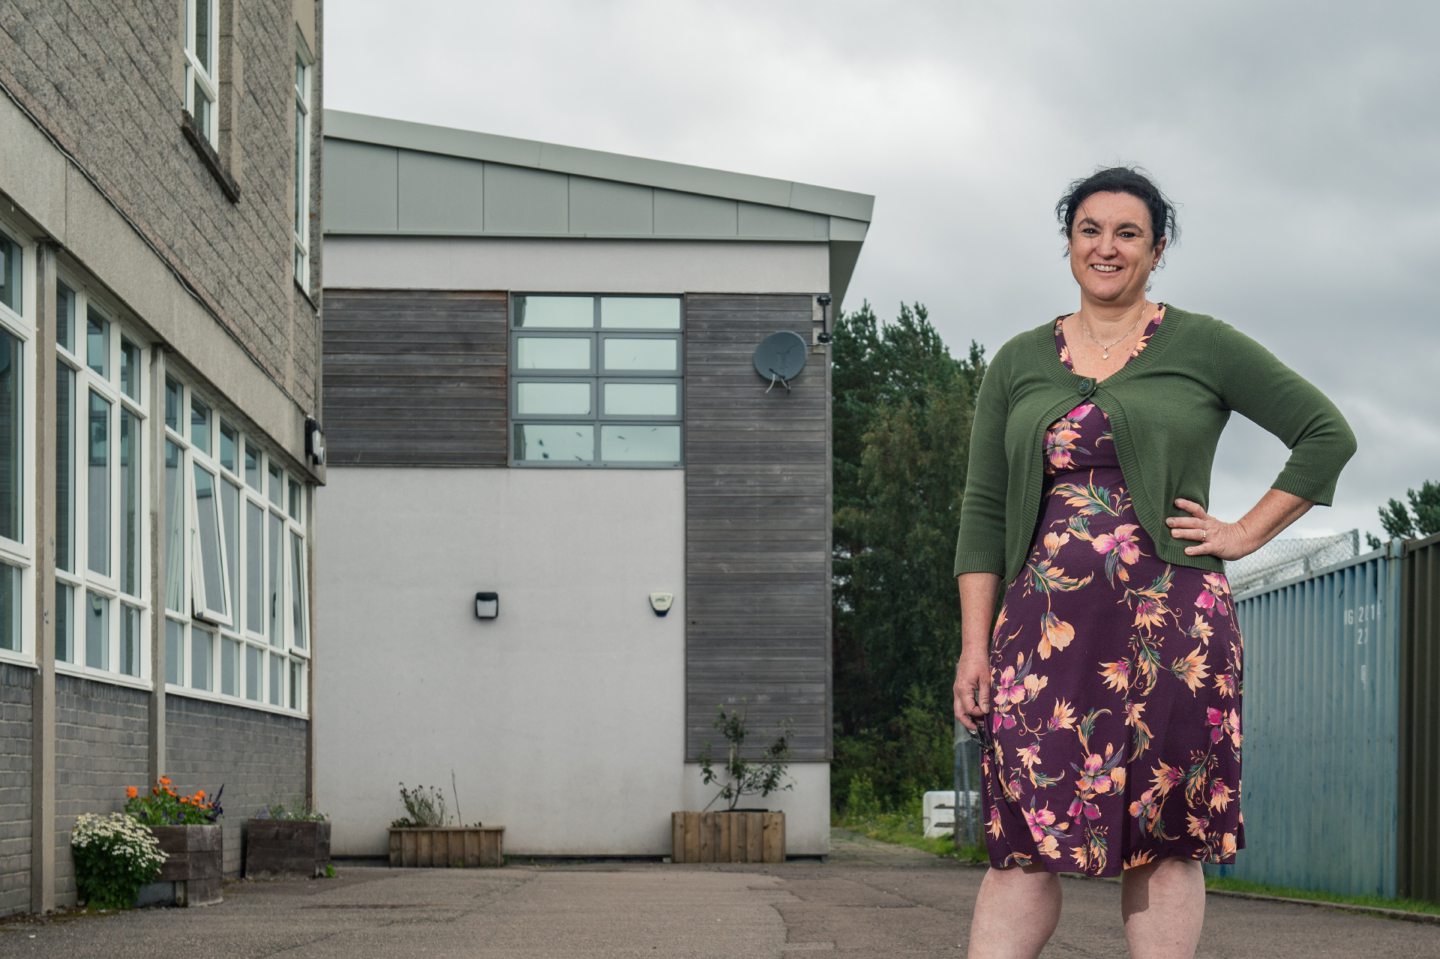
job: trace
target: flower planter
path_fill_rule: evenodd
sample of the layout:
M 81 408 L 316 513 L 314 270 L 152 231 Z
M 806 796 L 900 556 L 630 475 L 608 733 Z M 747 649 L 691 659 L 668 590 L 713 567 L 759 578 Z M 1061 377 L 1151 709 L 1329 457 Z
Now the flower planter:
M 785 861 L 785 818 L 783 812 L 737 811 L 706 812 L 680 811 L 672 813 L 672 862 L 677 863 L 780 863 Z
M 503 848 L 504 827 L 477 827 L 420 827 L 390 828 L 389 833 L 389 864 L 393 867 L 497 867 L 504 865 Z
M 223 861 L 223 828 L 217 824 L 193 825 L 150 826 L 167 858 L 156 881 L 141 888 L 138 898 L 139 904 L 172 904 L 183 907 L 216 903 L 222 901 Z
M 246 878 L 270 878 L 284 876 L 311 878 L 323 876 L 330 859 L 331 822 L 325 821 L 310 821 L 267 819 L 249 819 L 244 824 L 244 858 L 243 873 Z

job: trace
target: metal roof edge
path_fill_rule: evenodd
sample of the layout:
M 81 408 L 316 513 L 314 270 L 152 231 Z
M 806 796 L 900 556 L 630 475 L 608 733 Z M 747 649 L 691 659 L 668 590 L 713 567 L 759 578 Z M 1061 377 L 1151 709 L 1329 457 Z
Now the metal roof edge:
M 815 213 L 868 223 L 873 213 L 874 196 L 827 187 L 645 158 L 330 109 L 324 111 L 324 137 L 511 165 Z

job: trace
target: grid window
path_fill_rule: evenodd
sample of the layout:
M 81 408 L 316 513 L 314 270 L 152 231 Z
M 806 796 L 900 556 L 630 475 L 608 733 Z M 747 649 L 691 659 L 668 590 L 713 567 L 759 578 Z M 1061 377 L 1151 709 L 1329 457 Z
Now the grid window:
M 294 278 L 302 289 L 309 291 L 310 201 L 310 178 L 312 70 L 310 57 L 303 44 L 297 41 L 295 64 L 295 144 L 294 187 Z
M 55 657 L 65 668 L 89 674 L 125 677 L 142 682 L 149 677 L 148 632 L 150 609 L 146 575 L 148 548 L 145 520 L 147 508 L 145 449 L 148 421 L 145 403 L 149 355 L 139 338 L 129 333 L 114 311 L 103 307 L 83 284 L 63 278 L 57 282 L 54 315 L 56 350 L 55 488 L 56 515 L 55 538 L 56 574 Z
M 680 297 L 663 296 L 515 295 L 511 307 L 511 463 L 518 466 L 561 467 L 677 467 L 682 465 L 683 317 Z
M 33 661 L 34 487 L 35 460 L 33 430 L 27 425 L 34 422 L 35 344 L 34 295 L 34 246 L 0 220 L 0 657 Z
M 186 0 L 185 61 L 185 108 L 207 141 L 213 146 L 217 141 L 218 61 L 218 0 Z
M 240 430 L 213 402 L 178 379 L 166 385 L 177 412 L 166 429 L 167 507 L 165 511 L 166 542 L 175 546 L 167 568 L 167 683 L 200 696 L 298 712 L 305 712 L 304 679 L 308 671 L 309 619 L 305 517 L 308 488 L 255 438 Z

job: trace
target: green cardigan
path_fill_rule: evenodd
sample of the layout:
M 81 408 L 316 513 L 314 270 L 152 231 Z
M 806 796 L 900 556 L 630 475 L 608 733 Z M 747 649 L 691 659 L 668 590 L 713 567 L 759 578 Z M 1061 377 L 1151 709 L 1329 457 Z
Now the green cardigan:
M 1220 571 L 1224 564 L 1213 556 L 1187 556 L 1183 550 L 1190 543 L 1172 539 L 1165 518 L 1188 515 L 1172 504 L 1182 497 L 1207 506 L 1214 453 L 1232 409 L 1279 437 L 1293 453 L 1272 487 L 1327 506 L 1332 502 L 1339 473 L 1356 448 L 1354 434 L 1329 398 L 1256 342 L 1220 320 L 1170 307 L 1145 348 L 1120 370 L 1101 381 L 1073 373 L 1058 361 L 1053 321 L 1014 337 L 995 354 L 981 385 L 974 418 L 954 571 L 999 573 L 1007 584 L 1023 570 L 1041 511 L 1044 433 L 1057 418 L 1088 398 L 1109 416 L 1118 457 L 1138 519 L 1155 543 L 1158 556 L 1168 563 Z

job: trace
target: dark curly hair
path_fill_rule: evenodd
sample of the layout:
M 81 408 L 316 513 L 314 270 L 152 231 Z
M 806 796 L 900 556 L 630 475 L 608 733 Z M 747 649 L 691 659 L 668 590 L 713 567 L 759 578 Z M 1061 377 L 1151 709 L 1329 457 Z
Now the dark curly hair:
M 1178 237 L 1178 225 L 1174 206 L 1149 177 L 1138 168 L 1128 167 L 1101 168 L 1087 177 L 1073 181 L 1056 206 L 1056 215 L 1062 227 L 1062 235 L 1069 242 L 1076 212 L 1086 199 L 1093 194 L 1103 192 L 1125 193 L 1135 197 L 1145 204 L 1149 212 L 1152 225 L 1152 250 L 1164 236 L 1172 245 Z

